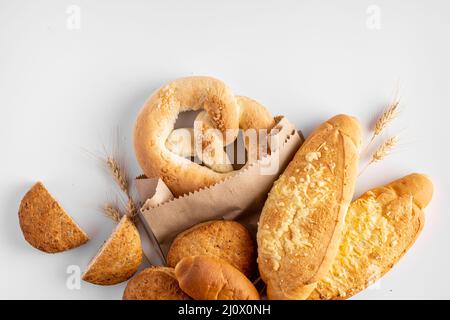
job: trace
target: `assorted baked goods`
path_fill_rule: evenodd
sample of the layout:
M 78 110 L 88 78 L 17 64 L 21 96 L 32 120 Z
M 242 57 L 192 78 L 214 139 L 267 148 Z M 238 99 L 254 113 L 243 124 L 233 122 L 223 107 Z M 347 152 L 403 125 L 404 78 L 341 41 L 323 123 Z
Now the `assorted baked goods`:
M 256 262 L 255 248 L 253 238 L 247 229 L 238 222 L 232 221 L 219 220 L 202 223 L 188 229 L 176 237 L 167 255 L 167 267 L 157 267 L 147 268 L 132 279 L 128 284 L 123 295 L 124 299 L 158 300 L 162 299 L 175 300 L 182 300 L 192 298 L 198 300 L 223 299 L 227 300 L 236 299 L 259 299 L 259 295 L 249 278 L 254 271 Z
M 190 256 L 203 255 L 216 257 L 226 261 L 240 271 L 249 278 L 254 274 L 256 263 L 256 249 L 253 238 L 249 231 L 241 224 L 235 221 L 223 220 L 219 220 L 202 223 L 192 227 L 178 235 L 174 240 L 167 254 L 167 263 L 169 267 L 175 267 L 179 261 L 186 257 Z
M 49 253 L 53 253 L 62 252 L 79 246 L 85 243 L 89 240 L 88 236 L 75 222 L 48 191 L 41 182 L 37 182 L 25 195 L 21 201 L 18 214 L 20 226 L 26 241 L 34 247 L 42 251 Z
M 247 277 L 238 270 L 224 260 L 208 256 L 189 256 L 181 260 L 177 265 L 175 269 L 175 274 L 181 288 L 185 292 L 191 297 L 196 300 L 259 300 L 259 293 Z
M 225 153 L 223 147 L 237 138 L 239 128 L 248 129 L 270 129 L 274 123 L 273 118 L 264 107 L 253 100 L 243 97 L 236 97 L 231 90 L 222 81 L 209 77 L 188 77 L 176 80 L 166 85 L 154 93 L 146 102 L 139 114 L 135 124 L 134 133 L 134 147 L 137 159 L 147 177 L 160 177 L 167 185 L 175 196 L 179 196 L 212 185 L 233 174 Z M 178 140 L 189 147 L 179 149 L 182 155 L 191 153 L 185 150 L 192 146 L 191 138 L 184 138 L 185 134 L 174 133 L 174 125 L 180 113 L 186 111 L 196 111 L 201 109 L 205 110 L 199 114 L 203 124 L 198 131 L 200 145 L 196 154 L 202 161 L 204 165 L 192 161 L 172 151 L 165 144 L 169 139 L 169 147 L 173 146 Z M 169 138 L 173 133 L 176 138 Z
M 433 192 L 433 186 L 429 178 L 421 174 L 412 174 L 392 182 L 385 186 L 373 189 L 365 193 L 351 204 L 346 217 L 342 238 L 338 253 L 327 273 L 317 284 L 309 299 L 347 299 L 373 283 L 389 271 L 414 243 L 422 229 L 424 224 L 424 214 L 423 210 L 431 200 Z
M 191 298 L 182 291 L 175 276 L 174 269 L 166 267 L 150 267 L 142 271 L 130 280 L 127 285 L 123 295 L 123 300 L 188 300 Z
M 357 174 L 357 169 L 361 139 L 361 131 L 359 123 L 355 118 L 344 115 L 337 115 L 318 127 L 302 145 L 285 171 L 274 184 L 262 211 L 259 222 L 257 237 L 258 245 L 258 261 L 261 277 L 267 285 L 268 299 L 306 299 L 317 283 L 326 273 L 338 249 L 344 217 L 353 195 Z
M 142 253 L 140 236 L 136 227 L 130 218 L 126 215 L 124 215 L 110 236 L 89 264 L 86 270 L 82 276 L 82 280 L 99 285 L 113 285 L 127 280 L 135 274 L 142 261 Z
M 381 277 L 401 258 L 416 240 L 424 224 L 424 209 L 432 199 L 433 185 L 429 178 L 421 174 L 412 174 L 367 192 L 352 202 L 356 182 L 362 136 L 359 121 L 349 115 L 336 115 L 315 129 L 287 165 L 300 142 L 292 148 L 284 163 L 266 184 L 257 201 L 246 194 L 246 198 L 258 203 L 256 216 L 259 220 L 256 235 L 242 224 L 228 219 L 249 208 L 245 206 L 231 208 L 230 216 L 223 215 L 224 220 L 207 221 L 193 226 L 190 208 L 202 210 L 201 206 L 185 206 L 189 216 L 179 219 L 177 231 L 169 230 L 168 242 L 174 238 L 167 253 L 165 266 L 146 268 L 129 281 L 123 295 L 123 300 L 259 300 L 260 294 L 251 280 L 265 282 L 267 299 L 347 299 L 362 290 Z M 235 95 L 222 81 L 209 77 L 189 77 L 175 80 L 155 92 L 146 102 L 138 116 L 134 129 L 134 147 L 138 161 L 147 177 L 161 178 L 167 186 L 166 202 L 181 200 L 202 192 L 202 188 L 211 186 L 239 172 L 225 147 L 235 142 L 241 129 L 248 163 L 272 157 L 279 150 L 272 147 L 273 132 L 280 128 L 280 117 L 274 118 L 264 106 L 249 98 Z M 19 222 L 25 238 L 32 246 L 46 252 L 61 252 L 78 246 L 88 241 L 88 237 L 41 184 L 37 182 L 22 199 L 19 210 Z M 135 222 L 125 213 L 107 241 L 89 264 L 82 278 L 88 282 L 100 285 L 113 285 L 130 279 L 137 271 L 142 261 L 141 237 Z M 193 128 L 174 128 L 179 114 L 186 111 L 197 111 Z M 124 174 L 116 178 L 127 198 L 133 217 L 137 210 Z M 216 192 L 205 199 L 216 208 L 222 194 Z M 259 216 L 263 198 L 276 177 Z M 252 231 L 257 227 L 244 217 L 243 221 Z M 225 188 L 233 197 L 240 189 Z M 285 131 L 296 133 L 292 126 L 284 126 Z M 186 224 L 186 230 L 175 236 Z M 170 243 L 164 243 L 166 249 Z

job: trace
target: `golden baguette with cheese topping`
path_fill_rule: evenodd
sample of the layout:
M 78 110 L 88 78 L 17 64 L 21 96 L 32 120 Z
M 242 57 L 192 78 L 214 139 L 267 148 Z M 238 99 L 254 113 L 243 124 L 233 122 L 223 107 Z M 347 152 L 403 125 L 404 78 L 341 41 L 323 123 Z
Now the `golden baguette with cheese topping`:
M 355 118 L 345 115 L 338 115 L 319 126 L 304 143 L 284 172 L 274 184 L 262 211 L 259 223 L 257 236 L 258 246 L 258 264 L 262 279 L 266 282 L 268 299 L 307 299 L 316 284 L 327 272 L 339 247 L 343 222 L 354 192 L 361 141 L 361 131 L 359 123 Z
M 352 203 L 347 214 L 342 239 L 338 253 L 327 275 L 320 280 L 309 299 L 346 299 L 364 289 L 389 271 L 414 243 L 423 227 L 424 223 L 424 214 L 422 210 L 426 207 L 432 198 L 433 190 L 432 182 L 425 176 L 420 174 L 411 174 L 382 187 L 370 190 Z

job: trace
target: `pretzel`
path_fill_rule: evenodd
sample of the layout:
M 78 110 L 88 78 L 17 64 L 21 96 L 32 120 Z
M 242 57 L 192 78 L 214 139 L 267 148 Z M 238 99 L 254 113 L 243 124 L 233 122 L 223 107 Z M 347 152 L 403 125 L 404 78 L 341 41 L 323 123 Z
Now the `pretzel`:
M 186 157 L 196 156 L 207 166 L 216 172 L 225 173 L 233 171 L 233 167 L 232 162 L 224 149 L 224 145 L 228 145 L 234 141 L 224 143 L 222 136 L 217 130 L 214 130 L 214 126 L 206 111 L 199 113 L 194 122 L 194 128 L 184 128 L 173 130 L 165 144 L 169 150 L 181 156 Z M 262 157 L 267 150 L 259 147 L 266 141 L 260 141 L 261 138 L 267 138 L 267 135 L 259 136 L 257 130 L 252 131 L 248 130 L 258 128 L 263 129 L 272 127 L 274 122 L 273 118 L 267 110 L 257 102 L 249 98 L 241 96 L 235 97 L 240 107 L 240 120 L 239 127 L 243 130 L 244 140 L 244 144 L 247 150 L 248 161 L 251 162 Z M 195 130 L 197 122 L 200 127 Z
M 140 112 L 136 121 L 134 131 L 134 146 L 137 159 L 147 177 L 159 177 L 166 183 L 173 193 L 178 196 L 214 184 L 236 172 L 232 168 L 232 164 L 222 147 L 235 141 L 238 135 L 240 128 L 244 130 L 253 129 L 257 131 L 263 129 L 270 130 L 274 124 L 274 119 L 264 107 L 255 101 L 245 97 L 235 97 L 231 90 L 222 81 L 208 77 L 188 77 L 178 79 L 168 84 L 157 91 L 147 100 Z M 180 113 L 191 110 L 196 111 L 202 109 L 193 125 L 194 129 L 183 128 L 174 130 L 175 123 Z M 185 157 L 197 155 L 204 165 L 196 163 Z M 250 147 L 250 142 L 245 138 L 246 147 Z M 199 123 L 199 128 L 194 128 Z M 261 155 L 257 153 L 256 157 Z

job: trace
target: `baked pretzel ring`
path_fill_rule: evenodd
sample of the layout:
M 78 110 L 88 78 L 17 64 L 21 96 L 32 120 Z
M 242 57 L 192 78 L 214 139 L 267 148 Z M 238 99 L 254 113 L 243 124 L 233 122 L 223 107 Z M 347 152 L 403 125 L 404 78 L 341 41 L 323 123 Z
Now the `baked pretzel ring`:
M 212 127 L 219 133 L 210 139 L 204 139 L 205 145 L 218 154 L 223 152 L 224 141 L 231 143 L 236 139 L 239 127 L 245 130 L 250 128 L 271 130 L 275 120 L 266 109 L 255 101 L 244 97 L 235 97 L 231 90 L 222 81 L 208 77 L 188 77 L 175 80 L 155 92 L 145 103 L 138 116 L 134 130 L 134 146 L 137 159 L 146 176 L 151 177 L 160 177 L 168 186 L 176 197 L 184 194 L 213 184 L 235 173 L 236 171 L 221 170 L 215 171 L 207 166 L 203 166 L 183 157 L 193 153 L 191 138 L 187 139 L 190 130 L 180 129 L 174 130 L 174 126 L 179 114 L 184 111 L 204 109 L 205 113 L 199 113 L 205 126 L 200 131 L 202 135 L 206 133 L 205 129 Z M 181 148 L 175 149 L 177 138 Z M 208 165 L 213 167 L 214 163 L 221 164 L 214 161 Z M 198 158 L 205 158 L 203 152 Z M 178 130 L 184 130 L 182 136 Z
M 199 113 L 194 122 L 194 126 L 197 130 L 190 128 L 182 128 L 173 130 L 171 134 L 166 141 L 166 147 L 171 151 L 183 157 L 188 157 L 197 156 L 200 161 L 205 165 L 215 171 L 221 173 L 226 173 L 234 170 L 232 163 L 223 147 L 228 145 L 234 141 L 228 141 L 224 143 L 222 134 L 214 129 L 214 125 L 205 110 Z M 264 129 L 271 128 L 274 123 L 274 119 L 267 109 L 255 101 L 247 97 L 237 95 L 236 99 L 240 107 L 239 127 L 243 132 L 244 142 L 247 152 L 247 157 L 250 162 L 260 158 L 267 150 L 260 147 L 266 142 L 259 139 L 268 137 L 266 135 L 259 136 L 258 129 Z M 198 122 L 201 127 L 196 127 Z M 248 129 L 255 129 L 253 132 Z M 197 132 L 200 136 L 196 137 Z

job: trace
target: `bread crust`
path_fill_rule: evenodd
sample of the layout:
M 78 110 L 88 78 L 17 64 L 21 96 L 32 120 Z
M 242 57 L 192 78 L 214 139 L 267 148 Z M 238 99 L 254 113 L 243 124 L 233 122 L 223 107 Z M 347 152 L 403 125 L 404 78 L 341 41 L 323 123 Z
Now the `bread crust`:
M 82 277 L 83 280 L 98 285 L 113 285 L 127 280 L 135 274 L 142 260 L 142 255 L 141 242 L 138 230 L 134 224 L 128 216 L 124 215 L 108 239 L 100 249 L 96 255 L 91 261 Z
M 338 249 L 344 217 L 354 192 L 361 141 L 361 127 L 356 119 L 346 115 L 338 115 L 319 126 L 308 138 L 299 150 L 285 171 L 274 184 L 262 211 L 259 223 L 257 236 L 258 248 L 258 263 L 261 277 L 267 283 L 268 299 L 306 299 L 314 288 L 317 281 L 321 279 L 329 268 Z
M 123 296 L 123 300 L 190 300 L 189 296 L 182 291 L 178 284 L 173 268 L 163 267 L 151 267 L 143 270 L 129 281 L 125 289 Z
M 346 299 L 361 291 L 380 278 L 392 268 L 413 244 L 422 230 L 424 223 L 424 215 L 423 210 L 431 200 L 433 192 L 432 181 L 422 174 L 411 174 L 388 184 L 368 191 L 352 203 L 346 216 L 342 239 L 338 253 L 326 275 L 319 282 L 309 299 Z
M 184 111 L 205 109 L 215 128 L 225 134 L 226 130 L 235 130 L 231 136 L 228 131 L 227 138 L 234 141 L 237 136 L 240 124 L 241 108 L 238 101 L 250 103 L 248 110 L 253 110 L 255 101 L 244 97 L 236 98 L 230 89 L 222 81 L 209 77 L 188 77 L 178 79 L 168 84 L 157 91 L 146 101 L 137 118 L 134 129 L 134 147 L 137 159 L 147 177 L 159 177 L 164 181 L 175 196 L 179 196 L 214 184 L 236 172 L 236 171 L 222 173 L 216 172 L 205 166 L 202 166 L 174 153 L 167 149 L 165 144 L 173 130 L 175 122 L 179 114 Z M 249 118 L 245 125 L 257 125 L 265 126 L 274 124 L 267 121 L 259 121 L 255 123 L 254 119 Z M 260 113 L 260 118 L 264 118 L 265 113 Z M 248 111 L 243 113 L 248 116 Z M 261 108 L 266 109 L 258 104 Z
M 204 255 L 216 257 L 226 261 L 250 278 L 254 272 L 256 265 L 256 248 L 252 237 L 249 231 L 241 224 L 237 222 L 228 220 L 217 220 L 210 221 L 196 225 L 179 234 L 174 240 L 167 254 L 167 263 L 169 267 L 175 267 L 180 260 L 188 256 Z
M 189 256 L 181 260 L 177 265 L 175 269 L 175 274 L 181 288 L 185 292 L 191 297 L 196 300 L 259 300 L 259 294 L 255 287 L 245 275 L 224 260 L 208 256 Z
M 87 242 L 89 238 L 86 233 L 82 230 L 53 197 L 41 182 L 37 182 L 25 195 L 21 201 L 18 214 L 20 226 L 26 241 L 34 247 L 42 251 L 49 253 L 55 253 L 65 251 L 79 246 Z

